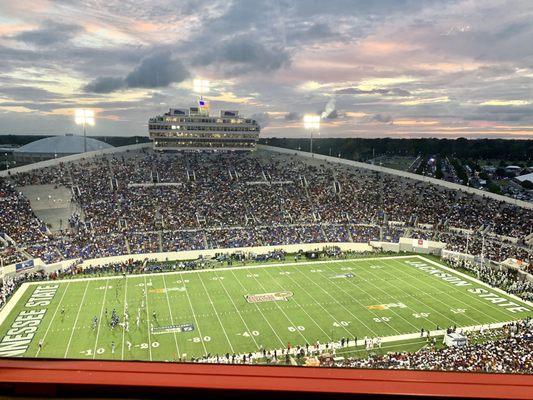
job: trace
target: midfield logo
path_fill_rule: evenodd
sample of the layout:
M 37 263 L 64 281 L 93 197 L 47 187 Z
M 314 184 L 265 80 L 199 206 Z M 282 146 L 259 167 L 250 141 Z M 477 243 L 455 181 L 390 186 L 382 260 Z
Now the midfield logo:
M 247 302 L 251 303 L 255 303 L 273 301 L 288 301 L 291 296 L 292 298 L 293 293 L 289 291 L 283 291 L 281 292 L 267 293 L 247 295 L 244 296 Z

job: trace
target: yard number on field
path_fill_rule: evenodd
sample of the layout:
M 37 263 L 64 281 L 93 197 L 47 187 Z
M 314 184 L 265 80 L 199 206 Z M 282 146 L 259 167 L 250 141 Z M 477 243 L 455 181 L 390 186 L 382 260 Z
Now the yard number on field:
M 290 332 L 303 331 L 305 330 L 305 327 L 303 326 L 289 326 L 288 329 Z
M 345 327 L 349 325 L 349 322 L 347 321 L 341 321 L 337 322 L 334 322 L 333 325 L 335 327 Z

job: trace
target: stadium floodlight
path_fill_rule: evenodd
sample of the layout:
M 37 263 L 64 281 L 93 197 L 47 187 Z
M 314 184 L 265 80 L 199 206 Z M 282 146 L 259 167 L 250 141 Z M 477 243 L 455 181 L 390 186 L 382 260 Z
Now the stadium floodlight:
M 304 127 L 305 129 L 310 131 L 310 152 L 313 156 L 313 131 L 319 131 L 320 127 L 320 121 L 321 117 L 319 115 L 313 114 L 306 114 L 303 118 Z
M 204 93 L 208 93 L 209 91 L 209 86 L 210 82 L 207 80 L 198 79 L 194 79 L 193 82 L 193 88 L 194 92 L 199 93 L 201 97 Z
M 95 124 L 94 111 L 89 109 L 75 109 L 75 123 L 83 126 L 84 144 L 84 152 L 87 152 L 86 128 L 87 125 L 94 126 Z

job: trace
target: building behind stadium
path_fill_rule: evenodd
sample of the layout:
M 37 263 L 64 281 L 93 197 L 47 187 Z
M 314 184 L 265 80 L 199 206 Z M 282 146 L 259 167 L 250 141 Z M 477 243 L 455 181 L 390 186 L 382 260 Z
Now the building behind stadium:
M 210 116 L 206 101 L 199 99 L 197 107 L 183 108 L 171 108 L 168 112 L 149 119 L 149 133 L 154 149 L 159 150 L 254 150 L 259 138 L 260 128 L 256 120 L 240 116 L 238 111 L 221 110 L 218 116 Z
M 30 163 L 68 156 L 71 155 L 83 153 L 85 149 L 84 137 L 71 134 L 63 136 L 54 136 L 38 140 L 27 144 L 18 148 L 13 151 L 15 161 L 20 164 Z M 112 148 L 113 146 L 104 142 L 91 138 L 86 138 L 86 146 L 87 152 Z

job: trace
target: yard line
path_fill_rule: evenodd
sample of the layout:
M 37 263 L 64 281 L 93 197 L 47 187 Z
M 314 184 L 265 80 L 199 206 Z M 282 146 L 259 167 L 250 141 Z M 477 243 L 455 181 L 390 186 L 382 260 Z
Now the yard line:
M 221 284 L 221 285 L 234 307 L 245 326 L 248 333 L 249 333 L 257 348 L 258 349 L 260 348 L 254 336 L 248 326 L 246 322 L 239 311 L 233 299 L 227 290 L 221 279 L 217 279 Z M 215 271 L 215 274 L 218 278 L 218 275 Z
M 332 336 L 327 333 L 315 320 L 312 316 L 310 316 L 300 304 L 293 298 L 292 300 L 296 303 L 299 307 L 311 320 L 329 339 L 331 341 L 333 340 Z M 307 293 L 310 298 L 317 304 L 328 314 L 332 317 L 334 321 L 344 328 L 349 335 L 352 336 L 352 332 L 348 331 L 346 327 L 342 326 L 332 314 L 325 308 L 309 293 Z M 294 282 L 298 285 L 299 288 L 305 292 L 305 290 L 296 280 L 292 278 L 290 274 L 285 276 L 287 276 Z M 273 276 L 267 270 L 267 274 L 273 278 L 277 283 L 277 279 Z M 279 284 L 278 282 L 278 286 L 283 287 Z
M 67 346 L 65 353 L 64 358 L 67 358 L 67 356 L 71 341 L 75 331 L 75 329 L 80 313 L 85 297 L 87 290 L 88 287 L 90 282 L 87 282 L 80 304 L 72 330 Z
M 435 308 L 429 304 L 421 300 L 416 297 L 410 292 L 406 290 L 401 287 L 396 287 L 401 291 L 407 294 L 411 298 L 423 306 L 428 308 L 435 312 L 435 314 L 439 315 L 453 324 L 457 322 Z M 389 273 L 386 267 L 379 270 L 385 274 L 397 278 L 397 277 Z M 428 297 L 432 297 L 431 295 L 419 288 L 418 290 Z M 433 324 L 435 323 L 429 318 L 423 318 Z M 404 274 L 410 277 L 410 274 L 406 273 Z M 440 294 L 442 292 L 435 288 Z M 395 268 L 392 265 L 391 268 Z M 417 330 L 420 328 L 416 328 Z M 403 264 L 400 265 L 404 266 Z M 394 262 L 394 260 L 391 261 Z M 386 264 L 389 265 L 391 264 Z
M 277 307 L 282 313 L 284 315 L 291 325 L 292 326 L 296 327 L 296 323 L 295 325 L 290 318 L 289 318 L 285 312 L 282 307 L 279 306 L 275 300 L 274 302 Z M 299 329 L 296 329 L 296 332 L 304 339 L 306 343 L 311 343 L 302 333 Z M 254 276 L 253 278 L 261 287 L 263 291 L 267 291 L 266 290 L 262 283 Z
M 306 275 L 301 272 L 299 268 L 296 268 L 296 270 L 309 280 L 309 281 L 313 283 L 319 288 L 327 295 L 332 298 L 335 302 L 343 308 L 358 321 L 363 325 L 375 336 L 381 336 L 376 334 L 376 332 L 367 325 L 360 319 L 354 314 L 345 306 L 341 303 L 320 285 L 316 283 L 317 282 L 313 280 Z M 355 301 L 364 307 L 357 299 L 352 297 Z M 394 327 L 393 329 L 398 333 L 399 333 Z M 334 283 L 337 286 L 336 284 Z
M 147 320 L 146 320 L 148 335 L 148 343 L 149 347 L 150 361 L 152 361 L 152 351 L 151 338 L 151 334 L 150 325 L 151 325 L 149 316 L 148 297 L 147 298 L 148 288 L 146 278 L 146 276 L 144 276 L 144 293 L 146 305 L 146 310 Z
M 232 353 L 236 353 L 231 342 L 229 339 L 227 332 L 224 326 L 221 321 L 219 314 L 216 309 L 207 289 L 200 275 L 198 274 L 201 283 L 207 296 L 210 303 L 213 309 L 221 327 L 230 347 Z
M 515 297 L 498 288 L 493 287 L 465 274 L 459 272 L 431 260 L 420 257 L 422 259 L 436 266 L 441 270 L 445 271 L 450 272 L 450 275 L 463 277 L 468 280 L 477 284 L 480 284 L 484 286 L 489 288 L 492 293 L 496 292 L 502 294 L 507 297 L 515 299 L 529 306 L 532 306 L 527 302 Z M 514 317 L 514 313 L 509 312 L 504 308 L 494 306 L 491 302 L 491 309 L 497 310 L 499 313 L 505 315 L 505 317 Z M 471 299 L 475 300 L 475 302 L 485 306 L 490 305 L 484 302 L 481 298 L 472 293 L 467 290 L 465 293 Z M 487 316 L 490 316 L 484 312 L 474 307 L 471 307 Z M 460 300 L 464 304 L 471 304 L 465 302 Z
M 186 290 L 185 291 L 186 295 L 196 326 L 197 329 L 200 336 L 200 340 L 203 346 L 204 350 L 204 355 L 207 355 L 208 353 L 203 339 L 204 337 L 201 332 L 196 315 L 194 311 L 190 297 L 188 293 L 188 289 L 184 281 L 183 283 L 183 278 L 180 274 L 181 283 L 185 286 Z
M 124 299 L 124 313 L 123 311 L 124 324 L 126 323 L 125 319 L 126 313 L 127 293 L 127 281 L 128 280 L 124 279 L 125 290 Z M 125 337 L 125 333 L 126 331 L 125 326 L 127 325 L 124 325 L 123 329 L 122 342 L 121 359 L 124 360 L 124 355 Z
M 0 310 L 0 327 L 4 323 L 5 319 L 10 315 L 12 310 L 18 303 L 25 293 L 28 288 L 30 287 L 30 283 L 26 282 L 19 287 L 7 302 Z M 42 280 L 39 284 L 43 284 Z
M 98 342 L 99 333 L 102 321 L 102 317 L 105 305 L 106 297 L 108 286 L 109 280 L 106 280 L 102 305 L 97 330 L 96 337 L 93 354 L 93 359 L 95 359 L 97 346 Z
M 274 334 L 280 342 L 282 346 L 285 346 L 285 344 L 276 331 L 272 326 L 270 322 L 261 309 L 258 305 L 257 303 L 253 303 L 260 314 L 267 323 L 268 325 L 271 329 Z M 235 279 L 243 289 L 246 292 L 248 292 L 248 289 L 246 289 L 238 278 L 234 271 L 232 270 L 231 272 L 233 275 Z
M 370 298 L 374 301 L 377 301 L 375 297 L 365 290 L 364 290 L 362 286 L 355 285 L 350 279 L 347 279 L 348 283 L 358 289 L 363 291 Z M 394 308 L 388 309 L 397 316 L 405 321 L 414 328 L 417 330 L 419 329 L 407 319 L 399 313 L 394 310 Z M 388 294 L 370 281 L 372 280 L 367 280 L 363 278 L 360 278 L 364 281 L 370 284 L 375 288 L 386 294 Z M 353 300 L 354 298 L 350 293 L 345 291 L 339 286 L 330 278 L 329 280 L 336 286 L 340 288 L 344 292 L 348 294 Z M 387 322 L 384 323 L 388 325 L 398 333 L 400 333 L 399 331 Z M 324 266 L 334 273 L 337 272 L 330 267 Z M 368 311 L 377 316 L 379 315 L 371 310 Z
M 458 276 L 460 276 L 478 284 L 486 287 L 494 291 L 504 295 L 528 306 L 533 307 L 533 302 L 528 301 L 521 298 L 511 293 L 508 293 L 498 287 L 494 287 L 478 279 L 461 272 L 453 269 L 447 266 L 426 258 L 422 256 L 418 255 L 415 257 L 430 263 L 437 266 L 442 269 L 452 273 Z
M 419 278 L 415 275 L 408 272 L 405 274 L 422 283 L 421 287 L 412 285 L 407 279 L 406 281 L 409 285 L 418 290 L 424 294 L 430 296 L 422 289 L 424 281 Z M 445 291 L 436 289 L 440 295 L 444 295 L 469 307 L 475 310 L 479 311 L 474 307 L 469 304 L 462 301 L 457 297 L 452 296 Z M 440 299 L 439 296 L 434 296 L 433 299 L 447 307 L 449 307 L 449 305 Z M 476 324 L 480 324 L 482 323 L 466 314 L 461 314 L 472 321 Z M 403 264 L 400 264 L 402 270 L 411 270 L 412 268 L 411 266 L 407 266 Z M 428 303 L 428 307 L 432 309 L 438 313 L 444 315 L 440 312 L 432 307 Z M 456 321 L 453 320 L 446 316 L 445 317 L 456 325 Z M 491 322 L 495 319 L 489 315 Z M 439 282 L 445 282 L 438 279 L 434 279 Z M 397 271 L 400 267 L 396 267 L 393 266 Z
M 172 326 L 174 326 L 174 321 L 170 304 L 169 296 L 168 294 L 165 276 L 163 276 L 164 289 L 165 291 L 170 317 Z M 176 333 L 174 330 L 173 334 L 178 358 L 182 357 L 181 356 L 176 335 Z
M 66 287 L 55 310 L 53 315 L 42 339 L 44 345 L 44 342 L 49 331 L 52 325 L 54 319 L 60 307 L 64 297 L 67 291 L 70 284 L 70 282 L 69 282 Z M 38 347 L 35 357 L 37 357 L 38 356 L 40 351 L 40 347 Z

